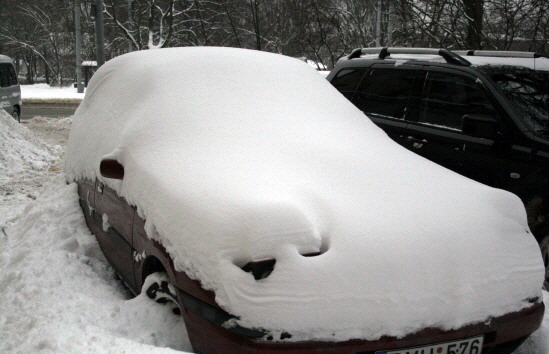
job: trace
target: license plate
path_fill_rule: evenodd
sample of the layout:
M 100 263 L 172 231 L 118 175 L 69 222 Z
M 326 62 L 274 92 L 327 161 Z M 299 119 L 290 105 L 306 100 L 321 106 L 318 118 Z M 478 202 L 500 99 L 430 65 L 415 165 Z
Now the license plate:
M 423 346 L 409 348 L 405 348 L 385 351 L 377 351 L 376 354 L 482 354 L 483 335 L 475 337 L 459 340 Z

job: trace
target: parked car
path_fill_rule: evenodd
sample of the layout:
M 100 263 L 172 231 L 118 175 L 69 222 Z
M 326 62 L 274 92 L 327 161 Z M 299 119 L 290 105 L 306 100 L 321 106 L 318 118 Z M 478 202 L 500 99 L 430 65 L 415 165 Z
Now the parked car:
M 421 158 L 394 143 L 308 64 L 285 56 L 243 49 L 193 47 L 134 52 L 112 59 L 95 73 L 73 120 L 65 166 L 68 182 L 77 181 L 80 203 L 87 223 L 112 267 L 135 294 L 145 292 L 151 299 L 177 305 L 175 312 L 183 315 L 193 349 L 202 353 L 400 353 L 414 351 L 445 353 L 510 353 L 541 325 L 544 309 L 541 294 L 544 272 L 537 244 L 529 231 L 523 206 L 515 195 L 479 184 Z
M 16 73 L 12 59 L 4 55 L 0 55 L 0 108 L 2 108 L 10 114 L 18 121 L 20 121 L 22 100 L 21 102 L 21 92 Z
M 546 269 L 545 288 L 549 289 L 549 59 L 535 53 L 522 52 L 468 51 L 453 52 L 443 49 L 399 48 L 359 48 L 338 63 L 327 79 L 397 143 L 418 154 L 445 167 L 484 184 L 509 191 L 519 196 L 527 209 L 530 228 L 540 245 Z

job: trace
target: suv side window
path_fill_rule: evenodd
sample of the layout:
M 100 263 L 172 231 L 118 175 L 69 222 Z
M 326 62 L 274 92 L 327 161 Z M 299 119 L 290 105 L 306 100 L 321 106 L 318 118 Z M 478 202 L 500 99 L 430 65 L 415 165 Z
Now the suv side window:
M 416 72 L 415 70 L 374 68 L 364 79 L 360 85 L 354 97 L 353 102 L 356 106 L 367 114 L 372 114 L 397 119 L 405 119 L 406 108 L 411 90 L 414 82 Z
M 356 88 L 360 82 L 366 70 L 365 68 L 353 68 L 351 69 L 344 69 L 338 72 L 336 76 L 332 79 L 331 84 L 341 93 L 348 99 L 351 100 Z
M 426 78 L 420 104 L 420 112 L 418 122 L 449 128 L 456 130 L 461 130 L 461 125 L 462 117 L 467 114 L 485 114 L 496 118 L 496 112 L 484 88 L 479 85 L 472 78 L 448 73 L 429 72 Z

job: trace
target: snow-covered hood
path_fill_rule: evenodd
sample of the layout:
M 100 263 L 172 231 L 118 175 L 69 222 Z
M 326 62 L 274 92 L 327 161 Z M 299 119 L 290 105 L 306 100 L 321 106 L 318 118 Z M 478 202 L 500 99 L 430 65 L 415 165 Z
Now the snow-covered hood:
M 243 326 L 291 332 L 293 340 L 308 339 L 341 340 L 353 338 L 376 339 L 383 335 L 402 336 L 426 327 L 456 328 L 527 307 L 526 299 L 540 296 L 544 270 L 537 243 L 529 231 L 524 208 L 516 196 L 469 180 L 399 147 L 307 64 L 288 57 L 255 51 L 225 48 L 176 48 L 131 53 L 109 61 L 94 75 L 82 104 L 75 114 L 65 170 L 71 180 L 99 178 L 124 196 L 146 220 L 147 234 L 163 243 L 173 258 L 176 268 L 201 281 L 204 287 L 215 291 L 217 303 L 229 312 L 240 317 Z M 276 258 L 276 267 L 270 277 L 258 281 L 239 268 L 248 261 Z M 98 177 L 98 166 L 104 156 L 117 158 L 126 168 L 123 182 Z M 319 251 L 323 254 L 312 258 L 300 255 Z

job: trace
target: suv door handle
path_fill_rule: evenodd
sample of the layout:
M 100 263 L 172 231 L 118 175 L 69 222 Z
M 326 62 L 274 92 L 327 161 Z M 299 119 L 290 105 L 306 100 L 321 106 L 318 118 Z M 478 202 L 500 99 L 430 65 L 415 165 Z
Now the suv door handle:
M 407 141 L 412 143 L 412 147 L 418 149 L 422 148 L 424 144 L 428 142 L 427 140 L 423 138 L 421 139 L 416 138 L 412 136 L 408 136 L 407 139 Z

